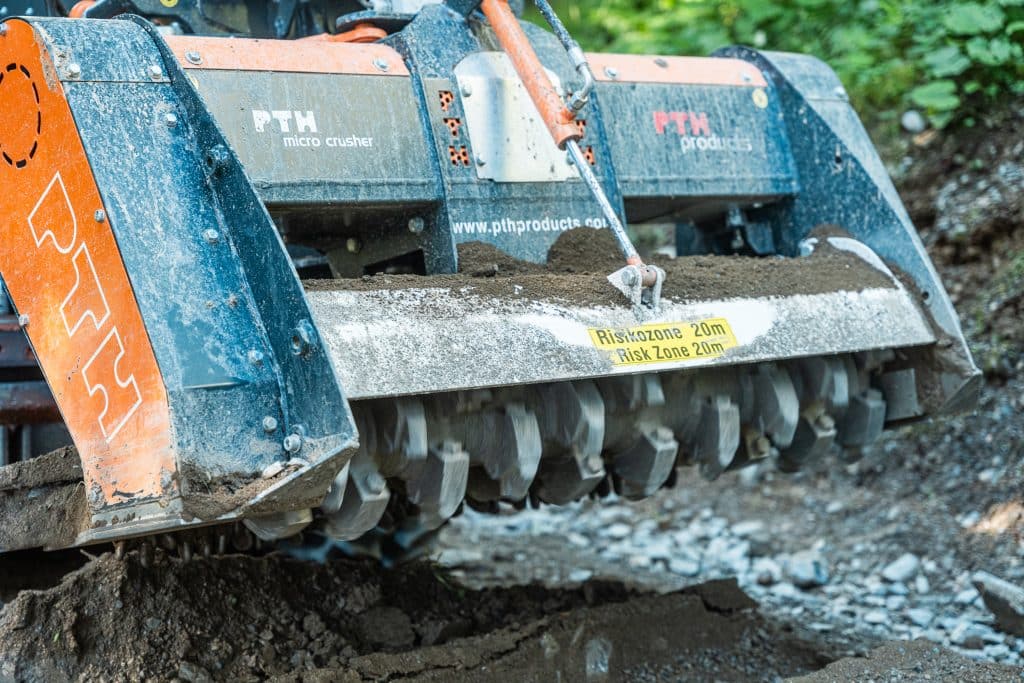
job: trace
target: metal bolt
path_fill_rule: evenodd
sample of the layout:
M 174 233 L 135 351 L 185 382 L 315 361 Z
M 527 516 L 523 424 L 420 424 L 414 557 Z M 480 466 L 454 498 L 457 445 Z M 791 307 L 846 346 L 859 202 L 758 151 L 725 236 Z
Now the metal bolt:
M 769 454 L 771 448 L 771 444 L 768 438 L 762 435 L 757 438 L 754 442 L 753 447 L 754 454 L 758 457 L 763 457 Z
M 585 462 L 585 466 L 590 473 L 595 473 L 600 472 L 603 466 L 603 460 L 600 455 L 594 454 L 588 457 Z
M 302 437 L 296 434 L 289 434 L 283 441 L 283 447 L 286 452 L 291 453 L 297 453 L 302 447 Z
M 77 63 L 70 63 L 66 69 L 66 76 L 69 78 L 76 79 L 81 76 L 81 66 Z
M 8 32 L 8 28 L 6 24 L 0 24 L 0 37 L 6 36 L 7 32 Z
M 661 68 L 668 68 L 668 61 L 661 57 L 659 57 L 654 60 L 654 63 Z
M 28 326 L 29 322 L 29 316 L 26 314 L 20 314 L 18 317 L 18 322 L 19 326 L 24 327 Z
M 741 72 L 741 79 L 744 83 L 748 83 L 752 82 L 752 77 L 749 73 L 745 72 Z
M 251 350 L 247 353 L 247 357 L 250 363 L 254 365 L 262 365 L 263 361 L 265 357 L 261 351 L 257 350 Z
M 192 64 L 197 65 L 201 64 L 203 61 L 201 54 L 197 51 L 193 50 L 190 50 L 185 53 L 185 57 L 188 62 Z
M 272 416 L 265 416 L 262 421 L 262 426 L 263 430 L 267 433 L 272 433 L 277 430 L 278 426 L 278 420 Z
M 360 240 L 353 237 L 346 240 L 346 250 L 350 253 L 355 254 L 360 252 L 362 246 Z
M 384 59 L 379 57 L 374 59 L 373 63 L 374 67 L 383 72 L 388 72 L 390 68 L 389 63 Z
M 480 155 L 476 155 L 475 157 L 475 161 L 477 165 L 482 167 L 486 165 L 486 160 Z
M 461 88 L 461 92 L 462 96 L 467 98 L 471 96 L 473 92 L 472 88 L 470 84 L 466 83 Z
M 163 78 L 163 72 L 160 66 L 156 65 L 152 65 L 148 67 L 147 72 L 151 79 L 156 80 Z
M 604 71 L 606 76 L 610 79 L 615 80 L 619 78 L 619 74 L 618 70 L 613 67 L 609 66 L 604 68 Z
M 203 237 L 206 242 L 210 244 L 214 244 L 218 243 L 219 239 L 219 234 L 217 230 L 213 229 L 208 229 L 203 231 Z
M 637 274 L 634 270 L 630 269 L 625 271 L 622 276 L 623 281 L 626 285 L 631 287 L 637 284 Z
M 409 220 L 408 225 L 409 231 L 415 234 L 421 234 L 425 228 L 425 222 L 423 218 L 419 217 L 414 217 Z
M 843 100 L 847 100 L 848 98 L 847 92 L 845 90 L 842 86 L 837 86 L 834 91 L 836 97 Z
M 106 215 L 104 210 L 99 209 L 94 212 L 94 220 L 99 223 L 103 223 L 106 219 Z
M 175 127 L 178 123 L 178 119 L 176 115 L 172 113 L 167 113 L 164 118 L 166 125 L 171 128 Z
M 829 414 L 821 414 L 816 418 L 815 423 L 818 428 L 824 431 L 831 431 L 835 426 L 835 421 Z

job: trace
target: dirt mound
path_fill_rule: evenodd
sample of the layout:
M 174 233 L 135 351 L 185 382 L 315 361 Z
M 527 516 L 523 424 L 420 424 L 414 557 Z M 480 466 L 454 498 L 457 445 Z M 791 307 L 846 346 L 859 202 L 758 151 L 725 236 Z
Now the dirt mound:
M 840 683 L 871 680 L 879 683 L 914 680 L 957 681 L 964 683 L 992 683 L 1002 681 L 1021 681 L 1021 673 L 1017 668 L 993 664 L 977 663 L 928 641 L 920 640 L 904 643 L 889 643 L 872 651 L 865 657 L 851 657 L 834 662 L 822 670 L 809 675 L 793 679 L 792 683 Z
M 122 561 L 108 553 L 66 576 L 60 584 L 48 590 L 23 592 L 0 612 L 0 678 L 22 680 L 141 680 L 151 677 L 199 680 L 209 676 L 224 680 L 254 679 L 314 668 L 342 669 L 350 659 L 373 653 L 392 653 L 528 623 L 550 614 L 594 603 L 614 603 L 630 597 L 618 584 L 593 584 L 585 590 L 555 591 L 532 587 L 471 592 L 456 586 L 431 564 L 418 564 L 387 572 L 374 563 L 341 560 L 322 565 L 274 555 L 264 557 L 232 556 L 183 562 L 163 556 L 151 569 L 142 568 L 131 554 Z

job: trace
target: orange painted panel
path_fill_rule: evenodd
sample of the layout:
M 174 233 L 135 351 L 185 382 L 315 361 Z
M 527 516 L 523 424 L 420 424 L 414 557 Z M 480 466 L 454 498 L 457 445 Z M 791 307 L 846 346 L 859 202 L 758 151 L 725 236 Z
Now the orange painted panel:
M 401 56 L 387 45 L 344 43 L 322 40 L 278 40 L 183 36 L 166 36 L 166 41 L 183 67 L 187 69 L 200 69 L 370 75 L 385 76 L 409 76 L 408 71 Z M 384 72 L 376 65 L 377 60 L 388 67 Z M 186 57 L 190 53 L 194 53 L 192 62 Z
M 82 459 L 90 502 L 110 504 L 169 493 L 175 467 L 166 391 L 113 234 L 102 211 L 103 205 L 68 104 L 49 57 L 29 23 L 12 19 L 0 41 L 0 106 L 5 115 L 0 118 L 0 216 L 3 248 L 0 252 L 0 270 L 20 315 L 27 318 L 26 331 Z
M 712 85 L 765 87 L 767 82 L 762 72 L 755 66 L 742 60 L 723 58 L 691 57 L 668 57 L 595 53 L 586 55 L 597 80 L 607 82 L 632 82 L 692 85 Z

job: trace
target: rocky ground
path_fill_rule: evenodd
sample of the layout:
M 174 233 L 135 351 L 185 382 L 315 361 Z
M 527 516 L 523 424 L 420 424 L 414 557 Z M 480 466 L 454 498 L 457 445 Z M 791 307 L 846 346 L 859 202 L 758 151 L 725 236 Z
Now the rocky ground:
M 675 488 L 637 505 L 614 499 L 493 516 L 466 512 L 443 531 L 429 561 L 384 570 L 371 561 L 330 558 L 324 565 L 279 554 L 181 561 L 158 552 L 152 567 L 143 569 L 135 557 L 24 554 L 0 558 L 0 680 L 569 681 L 799 680 L 804 681 L 1021 680 L 1024 660 L 1024 600 L 999 578 L 1024 586 L 1024 420 L 1024 321 L 1024 148 L 1021 113 L 1009 113 L 997 128 L 946 138 L 927 135 L 906 141 L 905 159 L 893 166 L 902 192 L 957 306 L 987 383 L 977 413 L 889 433 L 857 463 L 825 462 L 797 475 L 781 475 L 765 465 L 707 483 L 695 473 L 683 473 Z

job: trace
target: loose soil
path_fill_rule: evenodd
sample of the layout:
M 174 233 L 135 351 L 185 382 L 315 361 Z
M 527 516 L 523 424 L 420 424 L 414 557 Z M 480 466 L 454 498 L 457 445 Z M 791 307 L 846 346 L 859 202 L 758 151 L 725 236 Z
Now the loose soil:
M 460 273 L 451 275 L 381 275 L 357 279 L 311 280 L 303 282 L 308 290 L 382 291 L 432 287 L 489 299 L 549 301 L 577 305 L 628 307 L 630 303 L 607 280 L 607 275 L 624 266 L 613 237 L 608 230 L 580 228 L 562 234 L 550 250 L 547 265 L 535 264 L 515 259 L 490 245 L 475 242 L 459 245 Z M 652 262 L 667 271 L 662 294 L 668 300 L 686 301 L 809 294 L 894 287 L 890 279 L 855 256 L 822 243 L 810 257 L 797 259 L 732 256 L 690 256 L 673 259 L 661 257 Z

